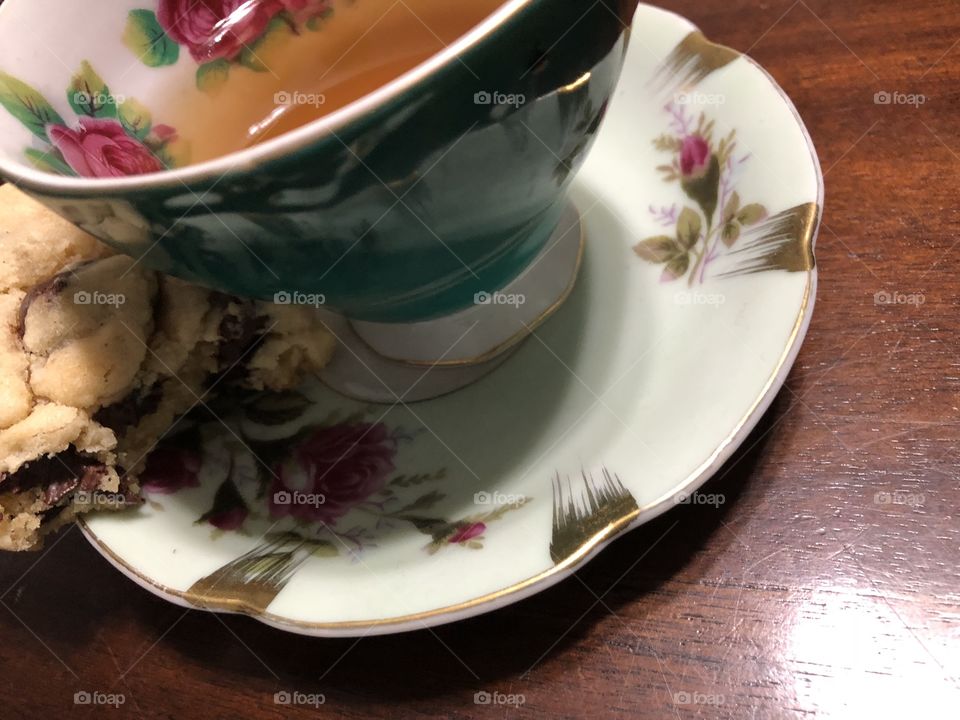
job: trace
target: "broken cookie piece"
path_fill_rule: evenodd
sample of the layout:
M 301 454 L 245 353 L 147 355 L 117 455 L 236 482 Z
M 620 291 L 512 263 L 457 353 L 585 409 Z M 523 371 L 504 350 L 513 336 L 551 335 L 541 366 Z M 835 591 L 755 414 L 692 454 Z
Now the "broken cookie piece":
M 334 341 L 311 308 L 283 306 L 229 297 L 144 269 L 132 258 L 108 254 L 79 233 L 72 242 L 52 241 L 57 257 L 70 261 L 65 265 L 46 261 L 47 274 L 27 273 L 8 259 L 17 257 L 16 244 L 45 240 L 7 227 L 7 214 L 0 215 L 0 404 L 0 549 L 23 550 L 39 547 L 44 537 L 90 509 L 118 509 L 139 501 L 137 477 L 154 445 L 186 412 L 210 402 L 212 394 L 226 387 L 279 390 L 293 387 L 307 374 L 323 368 L 333 350 Z M 13 203 L 34 203 L 6 187 L 0 188 L 0 206 L 4 211 Z

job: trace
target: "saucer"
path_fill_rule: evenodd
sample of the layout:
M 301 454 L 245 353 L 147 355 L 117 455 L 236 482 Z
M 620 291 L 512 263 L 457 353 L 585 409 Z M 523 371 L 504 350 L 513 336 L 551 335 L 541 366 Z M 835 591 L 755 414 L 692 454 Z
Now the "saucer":
M 680 504 L 720 501 L 697 490 L 744 441 L 784 382 L 810 322 L 817 284 L 813 250 L 822 204 L 822 175 L 809 136 L 789 99 L 766 72 L 747 57 L 709 42 L 686 19 L 643 4 L 637 11 L 623 76 L 595 146 L 572 191 L 586 239 L 579 277 L 567 301 L 502 364 L 458 392 L 417 403 L 401 395 L 388 405 L 367 404 L 336 393 L 317 378 L 294 393 L 250 396 L 211 410 L 223 422 L 181 423 L 152 459 L 143 479 L 148 501 L 134 512 L 91 516 L 81 524 L 87 537 L 109 561 L 146 589 L 182 606 L 245 614 L 287 631 L 322 636 L 348 636 L 414 630 L 487 612 L 532 595 L 562 580 L 620 535 Z M 417 368 L 424 383 L 432 370 Z

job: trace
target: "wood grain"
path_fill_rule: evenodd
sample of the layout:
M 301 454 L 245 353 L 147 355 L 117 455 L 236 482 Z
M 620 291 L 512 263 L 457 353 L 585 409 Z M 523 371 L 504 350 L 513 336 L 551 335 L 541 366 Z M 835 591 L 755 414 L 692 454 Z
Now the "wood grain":
M 72 529 L 42 556 L 0 557 L 2 718 L 90 717 L 145 718 L 470 717 L 857 718 L 954 717 L 960 695 L 960 622 L 958 442 L 960 239 L 960 105 L 960 14 L 950 0 L 765 0 L 671 0 L 662 4 L 691 18 L 713 39 L 751 52 L 789 92 L 810 129 L 827 175 L 827 204 L 818 250 L 821 284 L 813 328 L 787 385 L 754 435 L 709 486 L 729 499 L 721 508 L 684 507 L 625 537 L 572 578 L 547 592 L 492 615 L 431 631 L 356 640 L 315 640 L 280 633 L 243 618 L 188 612 L 157 599 L 114 572 Z M 126 703 L 118 710 L 76 707 L 72 696 L 79 690 L 124 693 Z M 324 693 L 322 709 L 276 706 L 275 691 Z M 475 705 L 480 690 L 525 696 L 521 708 Z M 877 91 L 924 94 L 921 107 L 874 104 Z M 876 304 L 880 292 L 916 297 L 912 304 Z

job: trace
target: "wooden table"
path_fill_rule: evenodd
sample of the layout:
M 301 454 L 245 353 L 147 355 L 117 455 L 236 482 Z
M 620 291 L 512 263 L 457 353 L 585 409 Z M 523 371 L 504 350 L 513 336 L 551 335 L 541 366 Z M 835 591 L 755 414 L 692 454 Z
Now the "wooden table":
M 818 250 L 821 284 L 813 326 L 787 386 L 740 454 L 707 487 L 729 498 L 721 508 L 684 507 L 621 539 L 572 579 L 509 609 L 463 623 L 401 636 L 329 641 L 283 634 L 244 618 L 184 612 L 140 589 L 106 564 L 74 529 L 47 554 L 0 557 L 2 718 L 137 717 L 149 718 L 454 717 L 521 715 L 531 717 L 960 718 L 960 534 L 958 468 L 960 226 L 960 14 L 951 0 L 671 0 L 662 4 L 692 18 L 712 38 L 752 53 L 788 91 L 808 124 L 827 175 L 827 204 Z M 124 693 L 120 710 L 76 708 L 72 694 L 80 690 Z M 283 689 L 325 694 L 325 707 L 283 708 L 274 704 L 273 693 Z M 521 710 L 474 705 L 477 690 L 524 695 Z M 924 94 L 921 107 L 874 104 L 876 91 Z M 915 296 L 912 304 L 877 305 L 878 291 Z

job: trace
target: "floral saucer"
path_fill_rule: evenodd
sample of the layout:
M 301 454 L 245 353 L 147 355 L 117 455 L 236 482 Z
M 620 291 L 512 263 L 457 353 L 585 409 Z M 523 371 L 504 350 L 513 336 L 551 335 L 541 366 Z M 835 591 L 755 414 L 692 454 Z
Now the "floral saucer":
M 149 501 L 136 512 L 91 516 L 83 526 L 88 539 L 119 569 L 148 590 L 184 606 L 248 614 L 278 628 L 310 635 L 339 636 L 412 630 L 487 612 L 540 591 L 568 576 L 616 537 L 681 503 L 698 501 L 697 488 L 728 458 L 753 428 L 786 378 L 811 319 L 816 285 L 813 248 L 822 206 L 822 175 L 809 137 L 791 102 L 763 69 L 739 53 L 710 43 L 687 20 L 643 4 L 637 12 L 623 76 L 595 148 L 573 187 L 586 239 L 579 279 L 567 302 L 502 365 L 464 390 L 424 402 L 366 406 L 312 380 L 297 393 L 239 398 L 233 409 L 211 408 L 220 418 L 181 428 L 152 459 L 144 479 Z

